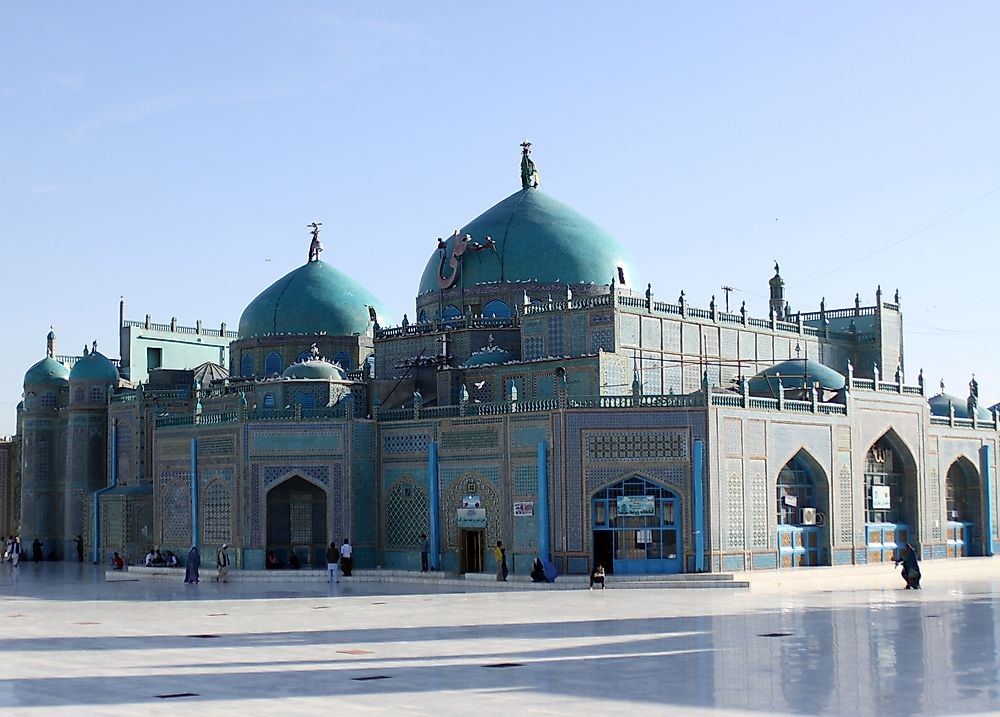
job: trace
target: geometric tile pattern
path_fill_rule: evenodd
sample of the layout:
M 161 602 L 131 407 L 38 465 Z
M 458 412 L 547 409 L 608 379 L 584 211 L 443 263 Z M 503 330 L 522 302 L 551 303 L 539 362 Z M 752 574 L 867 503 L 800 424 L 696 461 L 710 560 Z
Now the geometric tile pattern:
M 161 474 L 161 484 L 163 485 L 161 515 L 163 522 L 163 542 L 175 545 L 185 545 L 191 541 L 192 534 L 191 517 L 191 496 L 190 473 L 176 473 L 172 474 Z
M 385 535 L 387 547 L 395 549 L 414 548 L 420 547 L 420 534 L 429 531 L 429 503 L 426 491 L 411 478 L 405 478 L 395 482 L 388 492 L 386 504 L 386 522 Z
M 763 473 L 755 472 L 751 478 L 750 484 L 751 538 L 753 548 L 768 548 L 768 526 L 769 522 L 767 511 L 769 500 L 766 481 Z
M 744 537 L 744 501 L 742 476 L 737 473 L 733 473 L 728 477 L 727 488 L 728 526 L 727 545 L 728 549 L 741 549 L 745 546 Z
M 521 497 L 535 495 L 538 489 L 537 472 L 537 465 L 519 465 L 512 468 L 513 481 L 512 479 L 514 495 Z
M 851 480 L 851 471 L 849 465 L 841 465 L 838 478 L 839 486 L 839 512 L 838 521 L 840 525 L 839 534 L 839 543 L 844 544 L 851 544 L 853 540 L 853 528 L 852 524 L 853 508 L 853 488 Z
M 496 428 L 485 428 L 478 430 L 454 430 L 443 432 L 441 438 L 441 446 L 443 450 L 453 451 L 460 450 L 472 450 L 481 451 L 495 450 L 499 448 L 499 434 Z
M 742 430 L 742 423 L 740 419 L 736 418 L 725 418 L 726 449 L 727 455 L 734 456 L 739 456 L 743 454 Z
M 585 435 L 586 456 L 588 461 L 601 462 L 626 462 L 662 460 L 687 461 L 687 431 L 669 430 L 667 431 L 622 431 L 594 433 L 588 432 Z
M 383 451 L 387 453 L 426 453 L 428 446 L 432 439 L 431 435 L 427 434 L 399 434 L 394 433 L 383 435 Z
M 203 526 L 202 537 L 203 542 L 215 545 L 229 542 L 232 536 L 230 487 L 222 480 L 217 479 L 211 482 L 204 492 L 202 503 L 203 514 L 202 519 Z

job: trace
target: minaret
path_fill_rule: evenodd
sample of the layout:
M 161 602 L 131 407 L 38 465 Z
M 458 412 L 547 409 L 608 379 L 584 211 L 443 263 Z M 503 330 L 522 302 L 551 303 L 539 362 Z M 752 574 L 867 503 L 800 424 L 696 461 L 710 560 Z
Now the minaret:
M 784 318 L 785 301 L 784 294 L 784 289 L 785 283 L 781 276 L 778 263 L 775 260 L 775 275 L 769 280 L 770 292 L 770 298 L 769 302 L 771 311 L 774 314 L 775 318 L 780 320 Z
M 50 331 L 47 336 L 47 351 L 46 355 L 50 358 L 55 358 L 56 346 L 56 336 L 54 332 L 54 328 L 50 325 Z

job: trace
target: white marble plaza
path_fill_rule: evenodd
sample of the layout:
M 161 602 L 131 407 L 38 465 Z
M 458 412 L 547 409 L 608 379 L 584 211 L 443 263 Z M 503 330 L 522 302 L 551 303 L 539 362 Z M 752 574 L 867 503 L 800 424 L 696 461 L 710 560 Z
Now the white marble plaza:
M 989 559 L 924 562 L 925 590 L 908 592 L 892 566 L 846 569 L 817 569 L 752 576 L 750 590 L 656 590 L 453 592 L 416 585 L 295 583 L 182 585 L 182 580 L 105 582 L 103 569 L 60 563 L 0 567 L 2 677 L 0 681 L 0 715 L 129 715 L 189 713 L 203 715 L 359 715 L 712 714 L 967 714 L 1000 711 L 1000 616 L 997 609 L 1000 561 Z

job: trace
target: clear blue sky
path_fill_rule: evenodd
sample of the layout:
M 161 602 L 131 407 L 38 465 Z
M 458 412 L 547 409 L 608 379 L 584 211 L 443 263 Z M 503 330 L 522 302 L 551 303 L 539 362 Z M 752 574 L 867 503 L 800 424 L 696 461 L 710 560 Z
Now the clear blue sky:
M 657 295 L 705 306 L 723 283 L 739 288 L 732 301 L 763 317 L 773 258 L 779 258 L 793 311 L 851 305 L 856 291 L 871 305 L 877 284 L 903 295 L 908 380 L 922 367 L 931 387 L 944 377 L 948 392 L 963 396 L 974 370 L 986 402 L 1000 400 L 995 288 L 1000 191 L 975 201 L 1000 186 L 999 5 L 991 2 L 693 3 L 240 3 L 3 3 L 0 10 L 0 215 L 3 358 L 0 390 L 0 434 L 11 434 L 24 371 L 44 355 L 46 332 L 54 325 L 61 353 L 77 353 L 94 338 L 107 355 L 117 356 L 117 303 L 124 294 L 129 318 L 236 325 L 243 309 L 263 288 L 307 259 L 307 222 L 324 221 L 325 259 L 371 288 L 398 318 L 411 314 L 421 269 L 442 237 L 518 188 L 519 142 L 531 139 L 544 191 L 583 212 L 623 242 Z

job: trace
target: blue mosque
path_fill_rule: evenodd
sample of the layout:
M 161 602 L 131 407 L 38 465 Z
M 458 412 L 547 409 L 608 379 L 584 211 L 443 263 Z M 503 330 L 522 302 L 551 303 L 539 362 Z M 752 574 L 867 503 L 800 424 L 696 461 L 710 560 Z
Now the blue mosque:
M 95 343 L 76 356 L 59 355 L 51 331 L 41 360 L 26 370 L 15 437 L 0 444 L 0 531 L 43 542 L 46 559 L 76 559 L 74 539 L 81 535 L 90 560 L 105 562 L 115 550 L 135 561 L 152 546 L 184 554 L 193 543 L 210 550 L 227 541 L 238 567 L 263 570 L 268 552 L 315 568 L 324 564 L 326 545 L 350 537 L 356 566 L 419 570 L 421 533 L 430 537 L 432 567 L 454 573 L 495 572 L 492 546 L 502 539 L 514 574 L 527 574 L 535 557 L 551 560 L 562 573 L 585 573 L 598 562 L 615 575 L 789 569 L 893 561 L 898 548 L 910 542 L 924 560 L 992 554 L 998 542 L 996 487 L 997 413 L 980 405 L 976 381 L 962 397 L 931 391 L 905 358 L 901 299 L 880 289 L 846 307 L 791 312 L 778 264 L 769 278 L 767 316 L 655 294 L 652 285 L 638 286 L 627 246 L 540 188 L 528 142 L 523 144 L 520 188 L 433 246 L 416 284 L 414 311 L 390 327 L 378 296 L 323 259 L 320 224 L 303 241 L 305 261 L 249 301 L 236 328 L 129 320 L 121 306 L 119 357 L 108 358 Z

